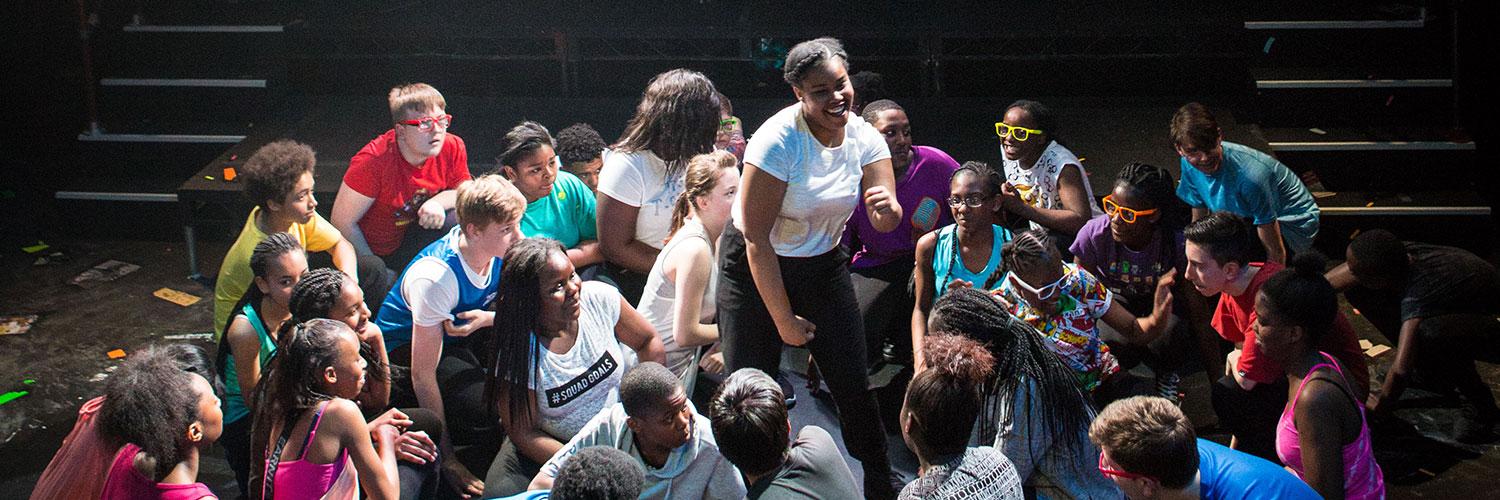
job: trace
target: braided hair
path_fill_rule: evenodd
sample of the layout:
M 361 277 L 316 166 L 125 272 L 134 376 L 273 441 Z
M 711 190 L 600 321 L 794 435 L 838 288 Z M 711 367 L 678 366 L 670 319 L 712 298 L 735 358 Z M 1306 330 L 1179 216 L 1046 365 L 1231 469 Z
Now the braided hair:
M 963 335 L 984 344 L 994 356 L 994 371 L 984 389 L 984 415 L 980 422 L 980 438 L 982 442 L 993 442 L 1001 416 L 994 414 L 999 400 L 1013 397 L 1026 379 L 1035 384 L 1034 402 L 1029 405 L 1032 413 L 1028 415 L 1009 414 L 1010 419 L 1032 419 L 1031 429 L 1048 429 L 1055 435 L 1066 436 L 1086 433 L 1093 409 L 1075 374 L 1047 345 L 1041 334 L 1003 309 L 1001 304 L 987 293 L 970 288 L 951 290 L 934 304 L 929 321 L 929 332 Z M 1080 439 L 1066 439 L 1071 452 L 1079 452 Z M 1020 405 L 1011 402 L 1012 411 Z
M 500 273 L 500 282 L 494 306 L 496 317 L 505 319 L 496 322 L 495 332 L 484 351 L 489 354 L 488 359 L 480 360 L 490 366 L 487 375 L 484 400 L 486 408 L 497 408 L 500 393 L 508 383 L 525 388 L 527 381 L 540 378 L 541 343 L 533 341 L 534 332 L 540 327 L 541 276 L 553 254 L 566 255 L 566 249 L 556 240 L 548 238 L 527 238 L 512 245 L 505 255 Z M 501 416 L 507 424 L 514 424 L 523 414 L 529 421 L 530 409 L 526 407 L 529 394 L 523 390 L 503 390 L 507 393 L 508 414 Z
M 790 85 L 800 88 L 802 82 L 807 73 L 823 62 L 837 59 L 847 71 L 848 67 L 848 55 L 839 40 L 831 37 L 822 37 L 798 43 L 789 50 L 783 68 L 784 81 Z
M 996 270 L 996 274 L 1002 274 L 1010 272 L 1016 272 L 1022 269 L 1034 269 L 1038 266 L 1049 265 L 1061 265 L 1061 259 L 1057 254 L 1056 246 L 1048 233 L 1045 229 L 1031 229 L 1020 233 L 1002 247 L 1002 266 Z
M 318 268 L 305 273 L 293 289 L 289 302 L 290 319 L 282 325 L 281 332 L 284 332 L 294 325 L 316 319 L 330 319 L 338 302 L 344 286 L 357 286 L 353 279 L 338 269 L 332 268 Z M 367 362 L 367 378 L 372 381 L 384 382 L 389 380 L 389 369 L 367 343 L 360 342 L 360 354 Z
M 1124 167 L 1118 174 L 1115 186 L 1127 190 L 1150 203 L 1149 209 L 1157 209 L 1162 215 L 1160 224 L 1171 230 L 1180 230 L 1189 222 L 1187 208 L 1175 194 L 1175 183 L 1170 172 L 1160 167 L 1140 162 L 1132 162 Z
M 998 193 L 1003 182 L 1001 175 L 986 162 L 976 161 L 967 161 L 950 176 L 950 184 L 964 175 L 970 175 L 984 179 L 983 188 L 987 197 L 993 197 Z M 947 271 L 941 279 L 936 282 L 937 289 L 941 290 L 951 279 L 951 275 L 956 266 L 962 266 L 961 257 L 961 242 L 957 241 L 952 246 Z M 983 284 L 982 289 L 990 289 L 998 279 L 999 275 L 993 272 Z M 955 231 L 955 238 L 961 238 L 957 231 Z
M 276 423 L 281 423 L 283 437 L 289 433 L 291 426 L 303 412 L 335 397 L 321 391 L 324 369 L 335 364 L 338 357 L 338 343 L 341 335 L 353 333 L 347 325 L 339 321 L 321 318 L 298 323 L 293 317 L 281 329 L 277 349 L 268 362 L 265 380 L 257 385 L 252 427 L 252 457 L 267 464 L 265 476 L 253 474 L 250 489 L 253 497 L 273 498 L 272 488 L 282 443 L 269 447 L 272 429 Z M 309 279 L 304 278 L 299 287 Z

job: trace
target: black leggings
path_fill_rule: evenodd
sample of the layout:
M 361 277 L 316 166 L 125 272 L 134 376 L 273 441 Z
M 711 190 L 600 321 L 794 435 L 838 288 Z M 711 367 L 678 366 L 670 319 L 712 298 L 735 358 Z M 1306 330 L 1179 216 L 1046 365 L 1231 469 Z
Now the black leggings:
M 898 259 L 888 263 L 872 267 L 852 270 L 851 280 L 865 329 L 866 361 L 871 366 L 882 357 L 882 344 L 888 340 L 894 343 L 896 358 L 904 360 L 910 357 L 911 346 L 910 335 L 911 312 L 914 307 L 914 298 L 910 282 L 914 269 L 911 259 Z
M 823 375 L 838 408 L 843 439 L 851 455 L 863 464 L 867 495 L 881 496 L 871 486 L 889 489 L 890 464 L 886 452 L 886 438 L 875 395 L 868 387 L 864 331 L 848 269 L 849 258 L 840 248 L 821 255 L 804 258 L 778 257 L 784 285 L 793 311 L 817 326 L 814 338 L 807 346 Z M 773 376 L 778 371 L 783 343 L 751 275 L 743 234 L 729 223 L 719 241 L 719 268 L 722 274 L 716 297 L 726 365 L 729 371 L 745 368 L 755 368 Z

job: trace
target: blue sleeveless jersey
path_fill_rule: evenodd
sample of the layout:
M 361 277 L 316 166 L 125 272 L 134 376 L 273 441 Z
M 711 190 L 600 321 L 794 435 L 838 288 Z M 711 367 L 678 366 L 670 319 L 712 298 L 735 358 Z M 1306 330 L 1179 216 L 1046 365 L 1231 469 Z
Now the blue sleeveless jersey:
M 473 285 L 464 269 L 465 265 L 457 246 L 461 225 L 454 227 L 448 234 L 427 246 L 412 259 L 384 300 L 375 319 L 375 323 L 382 331 L 388 352 L 409 343 L 412 337 L 413 322 L 411 309 L 406 298 L 401 292 L 408 272 L 415 263 L 429 257 L 435 258 L 445 263 L 458 284 L 459 300 L 449 313 L 455 313 L 478 309 L 489 309 L 497 295 L 501 258 L 492 259 L 488 283 L 481 288 Z M 444 333 L 444 342 L 454 338 Z

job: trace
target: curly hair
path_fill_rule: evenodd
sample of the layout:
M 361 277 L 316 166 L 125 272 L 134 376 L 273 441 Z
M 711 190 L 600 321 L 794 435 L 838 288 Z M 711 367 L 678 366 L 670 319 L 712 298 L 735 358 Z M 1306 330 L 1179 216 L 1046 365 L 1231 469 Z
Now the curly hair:
M 515 423 L 524 418 L 529 419 L 532 411 L 527 406 L 529 395 L 523 390 L 508 390 L 510 384 L 524 388 L 528 381 L 540 378 L 541 343 L 531 341 L 540 324 L 541 276 L 553 254 L 566 255 L 566 249 L 556 240 L 548 238 L 527 238 L 512 245 L 502 260 L 499 287 L 494 305 L 495 316 L 505 320 L 496 322 L 493 333 L 482 352 L 488 355 L 480 361 L 488 366 L 484 399 L 486 408 L 497 408 L 501 392 L 505 392 L 508 405 L 508 414 L 500 416 L 508 423 Z
M 267 202 L 284 203 L 288 195 L 292 193 L 296 184 L 303 174 L 312 172 L 316 163 L 316 154 L 310 146 L 292 140 L 285 139 L 275 141 L 260 147 L 240 168 L 239 173 L 244 182 L 244 194 L 249 201 L 264 209 L 268 208 Z
M 1040 425 L 1057 435 L 1085 432 L 1093 410 L 1088 397 L 1074 373 L 1048 346 L 1042 335 L 1029 325 L 1011 315 L 990 294 L 970 288 L 950 290 L 934 304 L 929 321 L 929 332 L 964 335 L 988 347 L 995 361 L 993 374 L 984 391 L 986 416 L 980 420 L 980 437 L 983 442 L 993 441 L 1000 416 L 989 414 L 998 406 L 992 402 L 1002 398 L 1012 398 L 1028 382 L 1034 383 L 1032 415 L 1012 414 L 1009 419 L 1033 419 L 1034 427 Z M 1070 447 L 1079 446 L 1078 440 L 1067 440 Z M 1020 405 L 1011 404 L 1012 410 Z
M 570 167 L 582 163 L 587 163 L 600 157 L 602 153 L 608 146 L 599 133 L 587 123 L 575 123 L 557 133 L 555 139 L 555 149 L 564 167 Z
M 717 136 L 721 115 L 718 93 L 711 81 L 701 73 L 686 69 L 675 69 L 657 75 L 648 83 L 634 114 L 614 147 L 618 152 L 627 153 L 649 151 L 665 162 L 670 173 L 678 172 L 691 157 L 712 151 Z
M 838 60 L 847 71 L 849 66 L 847 53 L 838 39 L 830 37 L 822 37 L 798 43 L 788 51 L 783 68 L 784 81 L 792 86 L 800 88 L 803 80 L 811 70 L 826 61 Z
M 105 398 L 98 417 L 101 434 L 116 448 L 128 443 L 137 445 L 150 460 L 152 480 L 160 481 L 177 463 L 181 462 L 191 443 L 185 439 L 186 428 L 199 418 L 198 405 L 200 397 L 192 388 L 191 376 L 176 353 L 162 346 L 150 346 L 132 354 L 107 381 L 104 393 Z M 199 372 L 207 380 L 213 380 L 213 373 Z
M 914 440 L 922 444 L 924 455 L 935 456 L 961 453 L 967 445 L 974 422 L 977 418 L 982 404 L 982 388 L 993 374 L 994 356 L 976 341 L 959 335 L 939 334 L 928 336 L 924 341 L 924 357 L 930 367 L 914 377 L 908 386 L 905 398 L 905 409 L 921 424 L 912 428 Z
M 558 470 L 550 495 L 555 500 L 612 500 L 637 498 L 644 486 L 644 473 L 637 461 L 622 451 L 608 446 L 591 446 L 580 450 L 566 460 Z
M 279 336 L 277 349 L 268 361 L 262 383 L 257 385 L 252 424 L 252 458 L 261 463 L 267 463 L 266 473 L 273 479 L 280 450 L 270 448 L 271 430 L 278 423 L 287 424 L 295 421 L 304 412 L 336 396 L 321 392 L 324 369 L 334 365 L 338 358 L 338 342 L 343 335 L 355 335 L 349 327 L 340 321 L 319 318 L 303 322 L 287 321 Z M 256 496 L 264 494 L 265 498 L 273 498 L 264 477 L 252 473 L 252 484 L 249 490 Z

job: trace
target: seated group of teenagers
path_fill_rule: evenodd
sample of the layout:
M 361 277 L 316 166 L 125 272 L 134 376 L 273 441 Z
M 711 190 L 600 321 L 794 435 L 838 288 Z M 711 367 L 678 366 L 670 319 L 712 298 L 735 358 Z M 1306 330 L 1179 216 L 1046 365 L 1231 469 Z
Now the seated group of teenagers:
M 858 102 L 840 42 L 824 37 L 794 46 L 783 73 L 796 99 L 745 138 L 727 100 L 701 72 L 674 69 L 652 78 L 620 140 L 608 145 L 586 124 L 552 135 L 540 124 L 524 121 L 504 134 L 494 172 L 472 178 L 463 140 L 447 131 L 453 120 L 439 91 L 423 83 L 398 86 L 388 95 L 393 127 L 354 155 L 327 221 L 314 210 L 312 149 L 288 140 L 263 146 L 240 169 L 246 193 L 256 205 L 221 268 L 215 294 L 216 356 L 185 345 L 159 345 L 131 355 L 89 405 L 36 490 L 110 498 L 200 498 L 214 495 L 195 479 L 200 454 L 218 441 L 238 479 L 239 495 L 255 498 L 454 497 L 573 498 L 1382 498 L 1385 489 L 1366 418 L 1390 413 L 1408 384 L 1461 397 L 1467 412 L 1454 433 L 1461 442 L 1487 441 L 1500 411 L 1473 363 L 1500 361 L 1500 272 L 1464 249 L 1402 241 L 1383 229 L 1361 232 L 1332 270 L 1312 249 L 1319 211 L 1301 181 L 1277 159 L 1224 139 L 1210 109 L 1194 102 L 1180 108 L 1169 125 L 1183 174 L 1139 162 L 1125 166 L 1098 202 L 1079 158 L 1062 145 L 1054 115 L 1040 102 L 1017 101 L 995 122 L 1002 162 L 958 162 L 936 147 L 915 145 L 906 112 L 893 101 Z M 838 412 L 840 435 L 788 420 L 794 392 L 778 371 L 785 345 L 805 347 Z M 905 485 L 892 470 L 871 372 L 889 363 L 912 365 L 899 417 L 900 435 L 920 462 L 919 477 Z M 1340 292 L 1397 345 L 1394 365 L 1376 392 L 1354 331 L 1338 307 Z M 1180 408 L 1180 379 L 1201 370 L 1210 376 L 1212 404 L 1232 446 L 1201 440 Z M 838 443 L 863 469 L 858 483 Z

